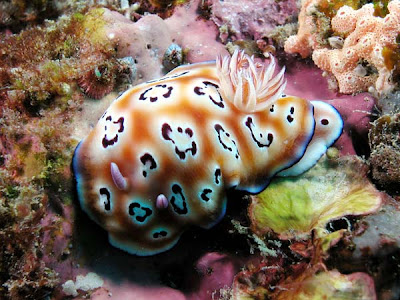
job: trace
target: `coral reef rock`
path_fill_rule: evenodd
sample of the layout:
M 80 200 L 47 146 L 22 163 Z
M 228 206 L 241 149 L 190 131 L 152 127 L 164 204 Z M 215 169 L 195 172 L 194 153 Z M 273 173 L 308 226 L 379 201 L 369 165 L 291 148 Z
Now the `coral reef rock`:
M 276 261 L 270 264 L 263 262 L 258 267 L 252 267 L 237 274 L 234 279 L 231 292 L 231 300 L 263 299 L 295 300 L 302 299 L 335 299 L 339 300 L 354 299 L 376 300 L 375 286 L 372 277 L 365 273 L 357 272 L 346 275 L 342 274 L 336 270 L 327 271 L 303 262 L 295 265 L 283 267 L 280 261 Z
M 174 42 L 182 47 L 186 53 L 186 60 L 191 63 L 215 60 L 215 54 L 226 54 L 227 52 L 224 45 L 219 42 L 218 39 L 219 30 L 213 21 L 205 19 L 199 17 L 198 11 L 200 3 L 205 1 L 203 0 L 192 0 L 187 5 L 183 5 L 175 8 L 173 15 L 167 19 L 165 19 L 165 23 L 173 34 Z
M 398 194 L 400 191 L 399 182 L 400 184 L 400 171 L 399 167 L 400 163 L 400 113 L 384 115 L 377 119 L 372 125 L 372 127 L 369 133 L 369 139 L 371 150 L 371 154 L 369 159 L 371 166 L 373 179 L 380 185 L 393 191 Z
M 296 1 L 292 0 L 277 1 L 269 0 L 249 0 L 243 1 L 229 0 L 225 1 L 211 0 L 212 10 L 211 20 L 213 20 L 220 30 L 220 37 L 223 42 L 227 42 L 229 38 L 233 40 L 243 40 L 251 38 L 257 41 L 268 36 L 269 33 L 278 25 L 282 25 L 293 19 L 296 15 L 298 11 Z
M 133 57 L 136 67 L 137 83 L 161 76 L 164 74 L 162 62 L 165 53 L 172 43 L 172 34 L 168 27 L 162 19 L 156 15 L 147 15 L 143 17 L 135 23 L 116 12 L 105 9 L 104 18 L 108 24 L 105 35 L 118 47 L 117 54 L 118 57 Z

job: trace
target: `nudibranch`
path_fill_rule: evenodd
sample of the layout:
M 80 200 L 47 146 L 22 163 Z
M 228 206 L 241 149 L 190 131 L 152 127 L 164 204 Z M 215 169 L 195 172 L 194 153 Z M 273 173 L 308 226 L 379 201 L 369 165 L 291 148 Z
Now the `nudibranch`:
M 149 81 L 127 90 L 112 103 L 89 134 L 76 148 L 73 160 L 73 168 L 77 184 L 78 197 L 82 208 L 94 221 L 107 230 L 111 244 L 130 253 L 138 255 L 151 255 L 168 250 L 176 243 L 184 230 L 193 225 L 209 228 L 218 223 L 225 214 L 226 204 L 226 191 L 232 188 L 254 194 L 266 188 L 272 176 L 290 176 L 300 174 L 314 165 L 327 149 L 341 135 L 343 123 L 337 110 L 324 102 L 307 100 L 282 94 L 285 87 L 284 70 L 274 76 L 275 64 L 274 58 L 267 67 L 240 51 L 236 51 L 232 56 L 218 57 L 216 61 L 180 66 L 159 79 Z

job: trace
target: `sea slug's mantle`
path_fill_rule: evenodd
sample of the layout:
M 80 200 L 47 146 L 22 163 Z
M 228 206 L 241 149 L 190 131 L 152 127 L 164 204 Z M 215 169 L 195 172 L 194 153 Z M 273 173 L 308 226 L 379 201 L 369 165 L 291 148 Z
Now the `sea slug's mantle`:
M 297 175 L 311 167 L 341 134 L 343 123 L 336 109 L 326 103 L 281 95 L 284 84 L 283 73 L 274 77 L 274 64 L 266 68 L 241 52 L 236 52 L 232 57 L 218 58 L 217 63 L 209 62 L 178 67 L 162 78 L 150 81 L 132 88 L 116 99 L 106 111 L 90 134 L 78 145 L 73 160 L 73 167 L 77 183 L 78 196 L 83 210 L 94 220 L 109 232 L 109 241 L 115 246 L 136 255 L 151 255 L 170 249 L 178 240 L 183 231 L 193 225 L 209 228 L 216 224 L 225 214 L 227 189 L 237 189 L 257 194 L 265 189 L 273 175 L 286 176 Z

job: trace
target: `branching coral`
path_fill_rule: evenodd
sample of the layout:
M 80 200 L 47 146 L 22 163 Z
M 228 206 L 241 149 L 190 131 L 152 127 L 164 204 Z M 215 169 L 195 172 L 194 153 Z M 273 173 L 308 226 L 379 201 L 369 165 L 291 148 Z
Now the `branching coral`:
M 340 92 L 345 93 L 353 93 L 362 91 L 366 91 L 371 87 L 375 88 L 378 93 L 386 93 L 392 90 L 398 84 L 393 82 L 391 77 L 394 66 L 391 67 L 386 64 L 383 57 L 385 47 L 394 47 L 398 45 L 396 39 L 400 32 L 400 0 L 394 0 L 388 3 L 388 9 L 389 13 L 383 18 L 374 16 L 374 8 L 373 4 L 364 5 L 361 9 L 355 10 L 347 6 L 340 8 L 337 14 L 332 20 L 332 29 L 339 35 L 344 35 L 345 38 L 342 49 L 318 49 L 314 51 L 312 58 L 318 67 L 333 74 L 336 78 L 338 82 Z
M 298 19 L 299 27 L 297 34 L 289 37 L 285 43 L 285 51 L 289 53 L 298 53 L 304 58 L 310 56 L 313 50 L 323 48 L 330 45 L 334 48 L 341 45 L 334 41 L 339 39 L 336 37 L 332 36 L 333 32 L 331 26 L 331 21 L 341 7 L 346 6 L 356 10 L 362 7 L 368 1 L 362 0 L 302 0 L 301 9 Z M 384 17 L 388 13 L 387 8 L 388 0 L 373 0 L 374 12 L 374 16 Z
M 383 1 L 378 1 L 359 7 L 364 3 L 360 1 L 334 1 L 332 5 L 323 0 L 304 0 L 299 19 L 300 26 L 298 34 L 289 38 L 285 44 L 285 51 L 291 53 L 299 53 L 303 58 L 312 54 L 312 58 L 319 68 L 333 75 L 337 80 L 339 91 L 343 93 L 352 93 L 375 90 L 379 93 L 386 93 L 392 90 L 397 84 L 391 76 L 397 67 L 397 38 L 400 31 L 400 1 L 394 0 L 387 4 Z
M 300 12 L 298 18 L 299 27 L 298 30 L 297 35 L 290 36 L 286 41 L 284 45 L 285 51 L 289 53 L 299 53 L 303 58 L 307 57 L 311 54 L 313 49 L 317 49 L 323 47 L 325 43 L 323 34 L 330 30 L 329 24 L 329 20 L 326 15 L 318 11 L 317 7 L 322 0 L 303 0 Z

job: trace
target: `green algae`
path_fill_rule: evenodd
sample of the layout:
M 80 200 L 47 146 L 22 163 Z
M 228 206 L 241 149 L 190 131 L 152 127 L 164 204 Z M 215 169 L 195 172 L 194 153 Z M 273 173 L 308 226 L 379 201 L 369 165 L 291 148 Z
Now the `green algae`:
M 310 227 L 315 221 L 309 221 L 313 219 L 312 201 L 306 190 L 310 188 L 311 184 L 297 185 L 296 184 L 295 180 L 278 179 L 271 183 L 267 191 L 260 194 L 257 198 L 258 203 L 253 215 L 255 224 L 262 224 L 272 229 L 276 232 L 283 232 L 287 230 L 300 231 L 306 232 L 310 231 Z
M 290 288 L 290 285 L 274 299 L 297 300 L 313 300 L 328 299 L 335 300 L 358 299 L 368 299 L 372 300 L 376 298 L 373 281 L 371 277 L 364 273 L 354 273 L 347 275 L 341 274 L 335 270 L 318 273 L 303 277 L 299 281 L 291 283 L 298 288 Z
M 394 81 L 398 81 L 400 76 L 400 33 L 396 38 L 396 43 L 397 44 L 384 46 L 382 50 L 382 54 L 384 61 L 384 63 L 387 69 L 393 71 L 392 76 Z
M 374 288 L 374 283 L 372 279 L 368 274 L 359 272 L 348 274 L 340 274 L 337 270 L 323 271 L 318 271 L 311 269 L 307 269 L 301 275 L 294 278 L 290 278 L 273 287 L 268 287 L 260 285 L 254 285 L 250 288 L 246 289 L 239 285 L 239 289 L 234 287 L 231 292 L 236 300 L 272 299 L 283 300 L 316 300 L 329 299 L 336 300 L 359 299 L 372 300 L 376 299 Z M 254 278 L 258 275 L 262 278 L 262 274 L 254 274 Z
M 7 185 L 5 189 L 5 196 L 9 199 L 14 199 L 18 197 L 20 193 L 20 192 L 16 187 L 12 185 Z
M 385 17 L 389 12 L 387 6 L 390 0 L 372 0 L 374 1 L 366 0 L 322 0 L 317 4 L 317 9 L 330 19 L 331 19 L 336 15 L 338 11 L 341 7 L 346 5 L 356 10 L 360 8 L 364 5 L 370 3 L 374 4 L 374 16 Z
M 374 16 L 383 18 L 384 17 L 389 13 L 388 8 L 388 3 L 392 0 L 378 0 L 380 1 L 375 1 L 371 2 L 374 4 Z
M 274 179 L 265 191 L 253 197 L 249 212 L 252 230 L 261 237 L 268 232 L 276 233 L 280 239 L 299 239 L 308 238 L 313 230 L 319 230 L 322 236 L 327 223 L 347 215 L 362 215 L 372 213 L 380 207 L 381 201 L 381 195 L 369 181 L 366 175 L 367 167 L 358 159 L 352 157 L 348 158 L 329 159 L 325 158 L 313 168 L 304 174 L 295 178 L 280 178 Z
M 363 0 L 323 0 L 318 3 L 317 9 L 321 12 L 326 16 L 331 19 L 336 15 L 338 11 L 341 7 L 346 5 L 356 10 L 357 9 L 361 8 L 363 5 L 367 3 L 367 1 Z

